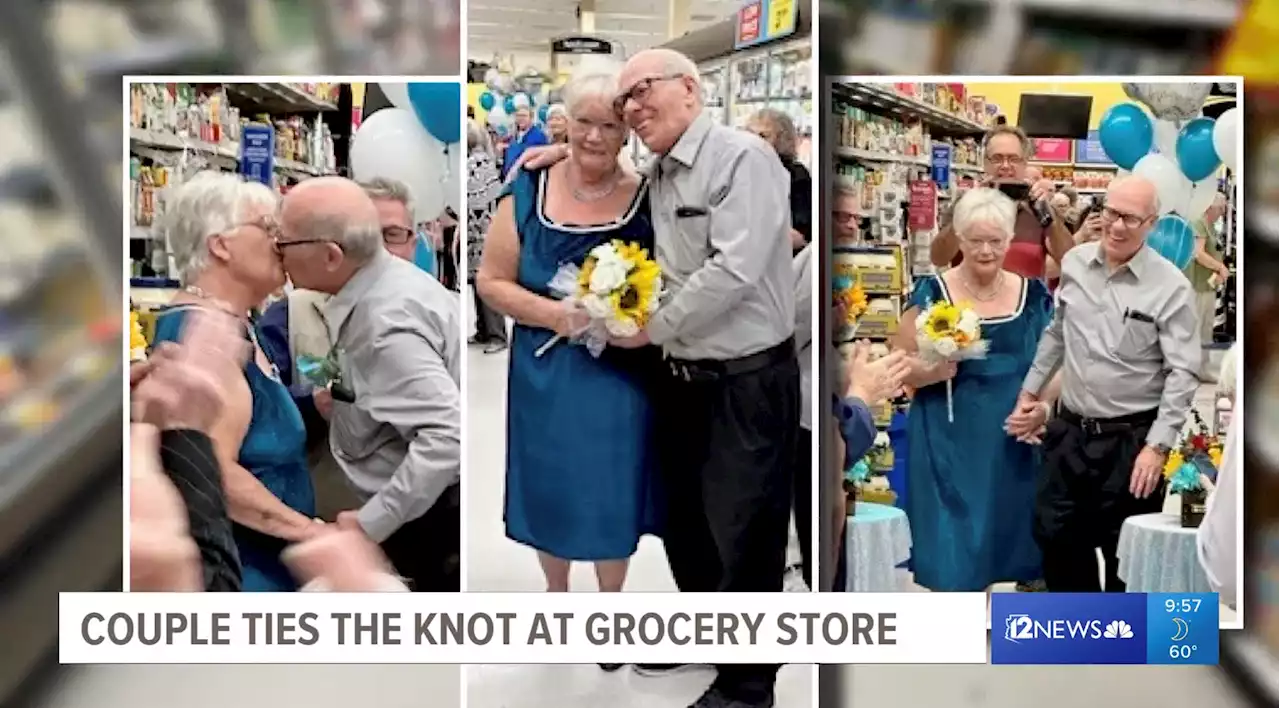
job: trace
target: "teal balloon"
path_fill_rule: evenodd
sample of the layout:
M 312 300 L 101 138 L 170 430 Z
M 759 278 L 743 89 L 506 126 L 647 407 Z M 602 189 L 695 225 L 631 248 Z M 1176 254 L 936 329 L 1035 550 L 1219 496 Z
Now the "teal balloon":
M 1123 103 L 1112 107 L 1104 114 L 1099 125 L 1099 140 L 1107 156 L 1121 168 L 1131 170 L 1137 162 L 1151 151 L 1153 140 L 1153 128 L 1150 118 L 1142 108 L 1135 104 Z
M 423 271 L 433 276 L 437 276 L 436 265 L 436 256 L 435 251 L 431 244 L 424 238 L 418 237 L 417 242 L 413 256 L 413 262 Z
M 1184 175 L 1193 182 L 1198 182 L 1214 174 L 1222 164 L 1215 150 L 1213 136 L 1216 122 L 1212 119 L 1200 116 L 1186 124 L 1179 133 L 1176 144 L 1177 162 Z
M 549 111 L 549 107 L 546 103 L 538 108 L 538 120 L 544 123 L 546 122 L 548 117 Z
M 1195 237 L 1191 224 L 1181 216 L 1171 213 L 1163 216 L 1157 221 L 1147 238 L 1147 245 L 1174 264 L 1180 270 L 1186 268 L 1193 257 Z
M 504 98 L 503 103 L 504 110 L 507 115 L 514 115 L 516 108 L 516 104 L 514 95 L 509 95 Z
M 457 82 L 443 82 L 439 83 L 409 83 L 408 88 L 409 99 L 420 122 L 430 135 L 441 143 L 448 145 L 460 142 L 462 137 L 461 108 L 462 103 L 461 88 Z
M 481 93 L 478 100 L 480 105 L 483 110 L 488 111 L 492 110 L 496 102 L 494 95 L 488 91 L 486 91 Z

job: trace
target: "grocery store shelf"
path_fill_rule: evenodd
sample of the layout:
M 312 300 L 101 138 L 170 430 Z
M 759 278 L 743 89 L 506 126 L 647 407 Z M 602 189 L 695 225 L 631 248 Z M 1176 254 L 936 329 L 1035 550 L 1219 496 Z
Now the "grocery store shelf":
M 150 131 L 137 128 L 130 128 L 130 141 L 133 148 L 147 148 L 171 151 L 178 150 L 191 150 L 204 155 L 234 161 L 239 159 L 239 144 L 226 142 L 216 144 L 156 131 Z M 324 170 L 301 162 L 275 157 L 273 161 L 275 167 L 281 170 L 307 176 L 314 176 L 325 174 Z
M 977 135 L 986 132 L 986 127 L 976 122 L 949 113 L 937 107 L 918 100 L 897 94 L 891 87 L 860 83 L 847 83 L 842 82 L 832 84 L 838 97 L 858 105 L 872 108 L 879 112 L 888 112 L 919 119 L 933 128 L 954 135 Z
M 229 98 L 236 104 L 247 103 L 256 110 L 251 112 L 262 112 L 274 114 L 285 114 L 320 111 L 332 111 L 338 109 L 335 105 L 321 100 L 287 84 L 281 83 L 226 83 Z
M 834 153 L 839 157 L 858 159 L 877 162 L 891 162 L 926 166 L 930 164 L 927 156 L 922 155 L 916 156 L 898 155 L 865 150 L 842 146 L 837 146 Z

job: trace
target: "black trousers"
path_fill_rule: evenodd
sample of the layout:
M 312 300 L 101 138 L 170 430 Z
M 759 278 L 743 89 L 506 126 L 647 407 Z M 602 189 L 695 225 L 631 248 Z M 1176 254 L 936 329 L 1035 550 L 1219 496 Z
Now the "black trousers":
M 793 498 L 792 509 L 798 542 L 800 547 L 803 577 L 807 586 L 811 589 L 815 587 L 812 572 L 812 477 L 812 452 L 811 448 L 812 432 L 801 427 L 798 432 L 793 465 Z
M 1118 578 L 1117 547 L 1122 523 L 1130 516 L 1160 512 L 1164 499 L 1164 482 L 1146 499 L 1137 499 L 1128 491 L 1133 466 L 1157 413 L 1153 411 L 1105 421 L 1085 420 L 1066 410 L 1048 426 L 1043 443 L 1044 461 L 1036 498 L 1034 534 L 1043 554 L 1044 578 L 1049 592 L 1125 592 L 1125 583 Z M 1105 584 L 1100 584 L 1096 548 L 1102 551 L 1105 568 Z
M 791 340 L 765 353 L 727 364 L 673 363 L 671 375 L 662 377 L 655 396 L 655 417 L 660 463 L 666 488 L 667 518 L 664 543 L 670 568 L 679 589 L 686 592 L 781 592 L 783 584 L 791 507 L 795 448 L 800 415 L 799 369 Z M 751 703 L 772 697 L 778 665 L 720 665 L 715 685 L 721 692 Z M 746 370 L 748 361 L 761 363 Z
M 460 592 L 460 485 L 456 484 L 446 490 L 437 501 L 424 515 L 406 523 L 382 543 L 382 549 L 398 573 L 409 581 L 410 589 L 416 592 Z
M 507 339 L 505 317 L 486 304 L 473 284 L 472 289 L 476 322 L 476 330 L 475 341 L 483 343 L 505 343 Z

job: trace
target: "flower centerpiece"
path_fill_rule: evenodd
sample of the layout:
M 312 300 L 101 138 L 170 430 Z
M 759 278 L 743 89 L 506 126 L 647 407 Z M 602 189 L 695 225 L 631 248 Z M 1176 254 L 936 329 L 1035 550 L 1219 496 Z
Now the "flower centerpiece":
M 929 365 L 985 357 L 987 350 L 987 342 L 981 338 L 980 318 L 974 309 L 963 303 L 956 305 L 943 300 L 932 303 L 916 317 L 916 340 L 919 356 Z M 946 386 L 948 421 L 954 423 L 953 395 L 952 382 L 948 378 Z
M 568 306 L 581 307 L 590 319 L 585 328 L 572 337 L 574 342 L 583 344 L 593 356 L 600 356 L 611 337 L 631 337 L 642 331 L 659 305 L 663 287 L 661 268 L 639 244 L 614 240 L 591 250 L 581 266 L 564 264 L 548 284 L 550 291 L 558 296 Z M 536 350 L 535 355 L 541 357 L 564 337 L 557 334 Z
M 1163 471 L 1171 492 L 1180 496 L 1181 502 L 1180 520 L 1183 528 L 1198 528 L 1205 514 L 1208 495 L 1216 482 L 1218 471 L 1222 463 L 1223 445 L 1219 437 L 1211 434 L 1199 413 L 1192 408 L 1193 430 L 1184 436 L 1177 447 L 1171 451 Z

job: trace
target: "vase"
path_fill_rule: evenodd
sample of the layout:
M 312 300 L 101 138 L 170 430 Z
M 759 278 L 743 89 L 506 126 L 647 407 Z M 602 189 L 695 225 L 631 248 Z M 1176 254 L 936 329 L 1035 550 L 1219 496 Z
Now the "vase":
M 1181 503 L 1181 528 L 1199 528 L 1205 514 L 1207 498 L 1207 492 L 1203 490 L 1180 493 Z

